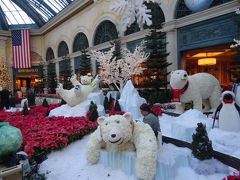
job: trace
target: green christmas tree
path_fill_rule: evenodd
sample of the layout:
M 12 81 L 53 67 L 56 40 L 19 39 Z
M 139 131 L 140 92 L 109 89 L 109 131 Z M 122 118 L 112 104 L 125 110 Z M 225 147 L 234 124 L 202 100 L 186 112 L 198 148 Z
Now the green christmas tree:
M 55 63 L 50 62 L 47 66 L 47 79 L 46 77 L 47 81 L 48 93 L 50 93 L 55 94 L 56 92 L 57 82 L 56 78 L 57 76 L 56 74 Z
M 89 121 L 96 121 L 99 116 L 98 113 L 97 109 L 97 105 L 95 103 L 94 104 L 92 100 L 89 107 L 89 113 L 88 117 Z
M 145 41 L 146 51 L 150 53 L 148 60 L 144 63 L 143 62 L 143 67 L 147 68 L 144 71 L 144 76 L 146 76 L 148 80 L 144 85 L 153 87 L 158 88 L 162 88 L 162 87 L 166 88 L 169 83 L 167 80 L 167 77 L 170 72 L 167 72 L 167 67 L 172 64 L 167 62 L 167 56 L 170 54 L 166 52 L 166 33 L 160 31 L 160 29 L 157 29 L 155 25 L 150 31 L 150 34 L 145 36 Z
M 66 89 L 71 89 L 73 87 L 71 81 L 70 83 L 70 79 L 72 71 L 70 60 L 71 59 L 67 56 L 63 56 L 62 58 L 63 58 L 62 62 L 61 60 L 59 64 L 61 70 L 60 75 L 60 81 L 63 85 L 63 88 Z
M 108 112 L 110 107 L 109 102 L 107 96 L 105 96 L 104 103 L 104 107 L 106 114 Z
M 113 52 L 113 57 L 112 58 L 116 57 L 116 61 L 117 60 L 122 58 L 121 47 L 121 43 L 120 39 L 116 39 L 110 42 L 110 43 L 113 47 L 115 44 L 115 48 Z
M 25 115 L 29 115 L 28 106 L 27 108 L 27 103 L 25 101 L 23 109 L 21 113 L 21 114 L 25 116 Z
M 81 53 L 82 53 L 80 57 L 81 61 L 81 65 L 78 70 L 79 71 L 81 75 L 86 75 L 91 72 L 92 72 L 91 63 L 90 55 L 86 53 L 88 52 L 84 49 L 84 50 L 81 51 Z
M 114 111 L 122 111 L 118 100 L 116 100 L 114 108 Z
M 212 146 L 212 142 L 209 140 L 208 135 L 206 130 L 206 126 L 202 123 L 197 123 L 198 127 L 196 129 L 196 133 L 192 135 L 192 153 L 194 157 L 200 160 L 204 160 L 211 159 L 213 157 L 214 153 Z
M 45 97 L 42 104 L 43 107 L 49 107 L 48 101 L 47 101 Z

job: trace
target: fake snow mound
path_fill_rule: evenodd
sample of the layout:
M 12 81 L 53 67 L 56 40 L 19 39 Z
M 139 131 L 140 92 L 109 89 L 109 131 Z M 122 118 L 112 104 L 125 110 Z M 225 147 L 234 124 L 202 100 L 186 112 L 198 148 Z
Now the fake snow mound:
M 144 98 L 140 97 L 138 92 L 134 87 L 131 80 L 129 80 L 124 87 L 120 97 L 119 102 L 120 105 L 122 110 L 126 112 L 131 112 L 134 120 L 141 118 L 140 108 L 141 104 L 146 103 L 146 100 Z
M 240 158 L 240 145 L 239 141 L 240 137 L 240 133 L 238 132 L 227 132 L 220 129 L 216 126 L 212 129 L 213 118 L 209 118 L 201 112 L 193 109 L 185 112 L 181 115 L 178 117 L 172 117 L 168 115 L 164 114 L 161 116 L 159 116 L 160 125 L 161 129 L 163 135 L 178 139 L 189 142 L 190 144 L 192 141 L 192 134 L 196 132 L 197 123 L 201 122 L 206 125 L 206 129 L 208 133 L 209 138 L 212 142 L 213 149 L 220 152 L 239 158 Z M 218 122 L 214 123 L 218 125 Z
M 92 101 L 96 104 L 98 108 L 97 108 L 99 115 L 100 116 L 105 115 L 104 108 L 102 105 L 103 103 L 104 97 L 101 91 L 99 92 L 90 93 L 87 99 L 83 102 L 73 107 L 70 106 L 66 104 L 54 109 L 50 111 L 49 116 L 58 116 L 71 117 L 75 117 L 86 116 L 88 110 L 90 105 L 91 100 Z
M 99 163 L 92 165 L 87 162 L 85 154 L 86 154 L 86 144 L 89 139 L 88 135 L 81 140 L 78 140 L 62 150 L 52 153 L 48 155 L 48 159 L 43 162 L 40 166 L 39 172 L 44 174 L 48 180 L 136 180 L 136 177 L 132 176 L 129 176 L 121 170 L 107 167 L 103 164 Z M 179 148 L 171 144 L 163 144 L 162 148 L 158 155 L 158 161 L 162 163 L 170 165 L 171 169 L 162 169 L 163 172 L 169 171 L 171 179 L 161 178 L 164 180 L 182 180 L 187 178 L 191 180 L 199 179 L 204 180 L 217 180 L 222 179 L 228 175 L 223 172 L 216 172 L 215 169 L 221 169 L 214 164 L 217 161 L 213 161 L 211 164 L 214 174 L 208 175 L 201 175 L 197 174 L 187 162 L 180 159 L 176 157 L 181 156 L 186 156 L 191 157 L 191 151 L 186 148 Z M 175 178 L 171 176 L 171 172 L 175 172 Z M 178 166 L 174 169 L 174 164 Z M 124 153 L 129 154 L 129 151 Z M 197 161 L 193 162 L 194 165 Z M 178 177 L 185 177 L 181 178 Z

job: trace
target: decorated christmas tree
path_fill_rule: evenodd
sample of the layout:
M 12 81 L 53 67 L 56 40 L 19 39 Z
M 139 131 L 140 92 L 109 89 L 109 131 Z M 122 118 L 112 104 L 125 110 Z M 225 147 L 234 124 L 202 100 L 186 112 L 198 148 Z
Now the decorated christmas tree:
M 81 51 L 81 53 L 82 53 L 80 57 L 81 61 L 81 65 L 78 70 L 78 72 L 79 70 L 81 75 L 86 75 L 91 72 L 92 72 L 91 63 L 90 55 L 86 53 L 88 52 L 84 49 L 84 50 Z
M 200 160 L 204 160 L 211 159 L 213 157 L 214 153 L 212 146 L 212 144 L 208 137 L 207 130 L 206 132 L 206 127 L 204 124 L 200 123 L 197 123 L 198 127 L 196 129 L 196 133 L 192 135 L 192 153 L 194 157 Z
M 11 84 L 9 73 L 8 68 L 5 61 L 3 60 L 1 60 L 0 65 L 0 78 L 1 76 L 0 81 L 0 86 L 2 87 L 6 87 L 8 89 L 10 88 L 10 84 Z

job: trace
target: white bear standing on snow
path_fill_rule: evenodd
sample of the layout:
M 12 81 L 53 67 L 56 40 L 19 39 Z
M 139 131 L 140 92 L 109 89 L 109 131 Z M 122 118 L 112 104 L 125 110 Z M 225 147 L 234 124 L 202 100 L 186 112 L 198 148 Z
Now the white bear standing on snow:
M 85 100 L 86 100 L 89 94 L 94 90 L 95 90 L 99 80 L 97 75 L 94 80 L 88 85 L 83 85 L 77 81 L 79 80 L 76 79 L 76 75 L 73 75 L 70 80 L 74 87 L 73 89 L 67 90 L 63 89 L 63 85 L 61 84 L 60 83 L 57 89 L 56 87 L 56 92 L 65 100 L 68 105 L 72 107 L 79 104 Z
M 104 117 L 102 116 L 98 118 L 99 125 L 97 130 L 92 134 L 86 147 L 87 159 L 89 163 L 94 164 L 98 161 L 100 154 L 101 148 L 106 148 L 107 151 L 113 152 L 132 151 L 136 151 L 137 155 L 136 160 L 136 173 L 137 177 L 145 180 L 149 180 L 153 179 L 156 173 L 157 153 L 158 151 L 157 146 L 157 142 L 154 133 L 149 125 L 142 122 L 136 122 L 132 120 L 132 116 L 130 113 L 126 113 L 123 115 L 115 115 L 108 117 Z
M 179 92 L 180 102 L 182 104 L 176 104 L 176 113 L 183 113 L 185 108 L 185 103 L 193 102 L 193 109 L 198 109 L 196 110 L 202 111 L 202 106 L 204 103 L 205 109 L 203 110 L 216 109 L 217 107 L 220 103 L 221 92 L 221 88 L 219 82 L 213 75 L 206 73 L 198 73 L 191 76 L 188 76 L 187 72 L 184 70 L 176 70 L 171 73 L 170 81 L 170 85 L 174 96 L 176 97 Z

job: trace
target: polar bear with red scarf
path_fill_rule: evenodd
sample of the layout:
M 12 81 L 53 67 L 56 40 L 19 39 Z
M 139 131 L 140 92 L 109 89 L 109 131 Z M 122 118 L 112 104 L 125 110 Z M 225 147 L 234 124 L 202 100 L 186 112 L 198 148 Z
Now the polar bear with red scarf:
M 158 150 L 157 142 L 156 137 L 153 131 L 149 125 L 142 122 L 135 122 L 132 118 L 132 114 L 127 112 L 123 115 L 115 115 L 108 117 L 101 116 L 97 120 L 99 124 L 98 129 L 92 133 L 86 147 L 86 156 L 89 163 L 93 164 L 97 163 L 100 155 L 100 151 L 103 147 L 108 151 L 113 152 L 136 151 L 136 173 L 137 177 L 146 180 L 152 180 L 156 173 L 157 156 Z
M 175 112 L 180 114 L 184 112 L 185 107 L 185 103 L 189 103 L 193 102 L 193 109 L 196 109 L 200 111 L 203 111 L 202 105 L 203 106 L 204 104 L 204 112 L 205 111 L 212 109 L 216 109 L 220 103 L 221 92 L 221 88 L 219 82 L 213 75 L 206 73 L 199 73 L 192 75 L 188 75 L 186 71 L 184 70 L 178 70 L 171 72 L 170 83 L 170 84 L 173 95 L 173 102 L 178 102 L 181 104 L 176 104 L 176 110 Z

